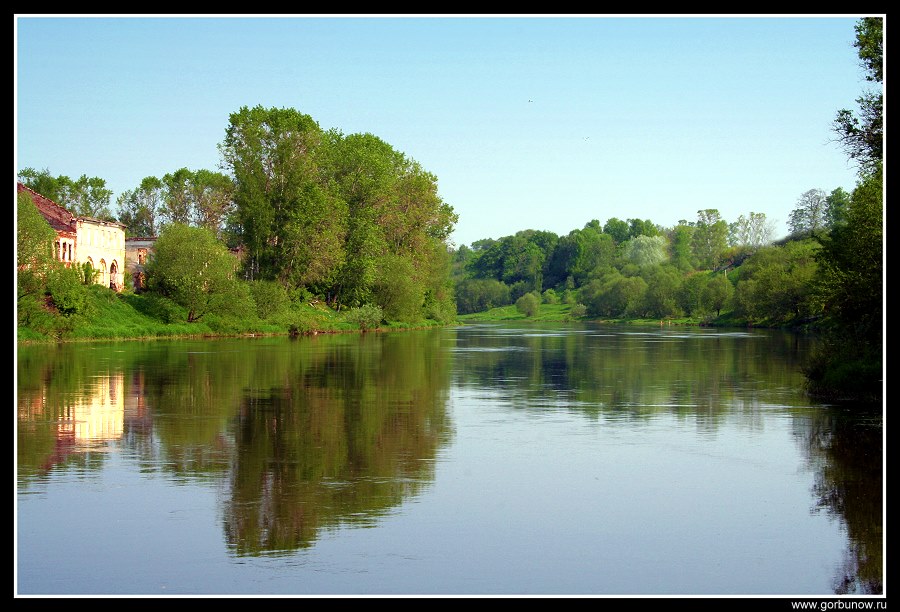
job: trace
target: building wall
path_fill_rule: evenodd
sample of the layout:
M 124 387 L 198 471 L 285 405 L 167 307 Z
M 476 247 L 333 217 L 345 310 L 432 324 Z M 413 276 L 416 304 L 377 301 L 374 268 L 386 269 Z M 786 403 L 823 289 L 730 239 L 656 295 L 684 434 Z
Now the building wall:
M 145 287 L 146 280 L 144 271 L 148 258 L 154 253 L 154 249 L 156 238 L 140 237 L 130 237 L 125 240 L 125 273 L 131 277 L 135 292 L 141 292 Z
M 96 282 L 119 291 L 125 286 L 124 278 L 126 254 L 125 249 L 125 229 L 121 224 L 83 218 L 78 218 L 76 222 L 77 232 L 75 259 L 78 263 L 90 262 L 97 275 Z

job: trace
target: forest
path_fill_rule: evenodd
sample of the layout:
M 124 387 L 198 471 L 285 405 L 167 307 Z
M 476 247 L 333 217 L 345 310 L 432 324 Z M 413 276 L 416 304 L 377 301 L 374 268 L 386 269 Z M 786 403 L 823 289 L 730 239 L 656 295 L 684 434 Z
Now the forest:
M 155 253 L 148 266 L 147 292 L 139 296 L 128 290 L 116 300 L 184 334 L 202 321 L 206 333 L 291 332 L 350 327 L 369 329 L 394 324 L 404 326 L 454 324 L 459 317 L 513 304 L 524 317 L 534 316 L 544 304 L 564 305 L 569 320 L 668 320 L 686 324 L 785 327 L 813 330 L 824 337 L 823 349 L 806 372 L 811 392 L 834 396 L 880 396 L 882 382 L 883 282 L 883 19 L 866 17 L 857 22 L 855 44 L 866 81 L 877 86 L 858 97 L 858 110 L 838 110 L 831 130 L 858 171 L 857 185 L 827 193 L 814 187 L 799 195 L 789 220 L 790 235 L 773 243 L 773 227 L 763 214 L 750 211 L 729 222 L 714 208 L 702 209 L 670 228 L 637 218 L 592 220 L 564 235 L 536 229 L 458 246 L 449 241 L 459 216 L 438 194 L 437 177 L 372 133 L 344 135 L 339 129 L 324 129 L 310 116 L 290 108 L 243 107 L 231 114 L 220 149 L 223 171 L 181 168 L 161 177 L 148 176 L 113 202 L 103 178 L 55 176 L 47 169 L 21 168 L 17 180 L 77 215 L 123 223 L 128 236 L 157 237 Z M 87 270 L 62 268 L 51 255 L 52 231 L 26 196 L 17 202 L 17 318 L 20 340 L 159 335 L 144 323 L 110 332 L 84 332 L 110 297 L 98 297 Z

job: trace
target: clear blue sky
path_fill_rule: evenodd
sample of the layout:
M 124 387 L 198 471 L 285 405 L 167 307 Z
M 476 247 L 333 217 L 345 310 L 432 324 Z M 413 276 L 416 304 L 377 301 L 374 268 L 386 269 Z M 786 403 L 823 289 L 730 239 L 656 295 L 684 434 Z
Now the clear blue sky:
M 323 128 L 378 136 L 437 176 L 440 196 L 460 215 L 452 240 L 458 245 L 535 228 L 563 235 L 593 220 L 645 218 L 664 226 L 697 219 L 697 210 L 715 208 L 727 222 L 760 211 L 776 224 L 776 238 L 785 235 L 790 212 L 805 190 L 853 189 L 857 175 L 829 129 L 839 108 L 857 109 L 855 101 L 866 87 L 853 43 L 857 15 L 675 16 L 317 16 L 55 16 L 18 14 L 16 18 L 16 168 L 48 169 L 53 176 L 101 176 L 116 197 L 148 176 L 162 176 L 179 168 L 220 170 L 219 151 L 230 115 L 244 106 L 287 107 L 309 115 Z

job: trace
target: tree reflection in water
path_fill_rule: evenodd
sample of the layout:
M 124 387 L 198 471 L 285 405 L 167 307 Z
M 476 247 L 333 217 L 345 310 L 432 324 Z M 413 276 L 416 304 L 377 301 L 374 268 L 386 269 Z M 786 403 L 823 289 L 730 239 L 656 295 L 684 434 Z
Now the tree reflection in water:
M 883 594 L 883 476 L 881 459 L 883 451 L 883 432 L 880 406 L 861 406 L 831 407 L 815 413 L 811 418 L 806 445 L 816 478 L 814 492 L 817 498 L 817 508 L 830 513 L 842 521 L 847 531 L 848 546 L 843 563 L 834 579 L 835 594 Z

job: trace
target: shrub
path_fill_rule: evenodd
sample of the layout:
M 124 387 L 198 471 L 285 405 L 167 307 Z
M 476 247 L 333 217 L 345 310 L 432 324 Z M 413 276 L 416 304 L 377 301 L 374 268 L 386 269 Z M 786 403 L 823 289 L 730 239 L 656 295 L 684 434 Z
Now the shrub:
M 517 309 L 528 317 L 533 317 L 538 314 L 540 307 L 540 298 L 532 291 L 521 296 L 515 303 Z
M 382 309 L 376 305 L 367 304 L 357 308 L 353 308 L 345 314 L 345 320 L 354 324 L 358 325 L 361 330 L 365 331 L 377 328 L 381 323 L 384 317 Z

